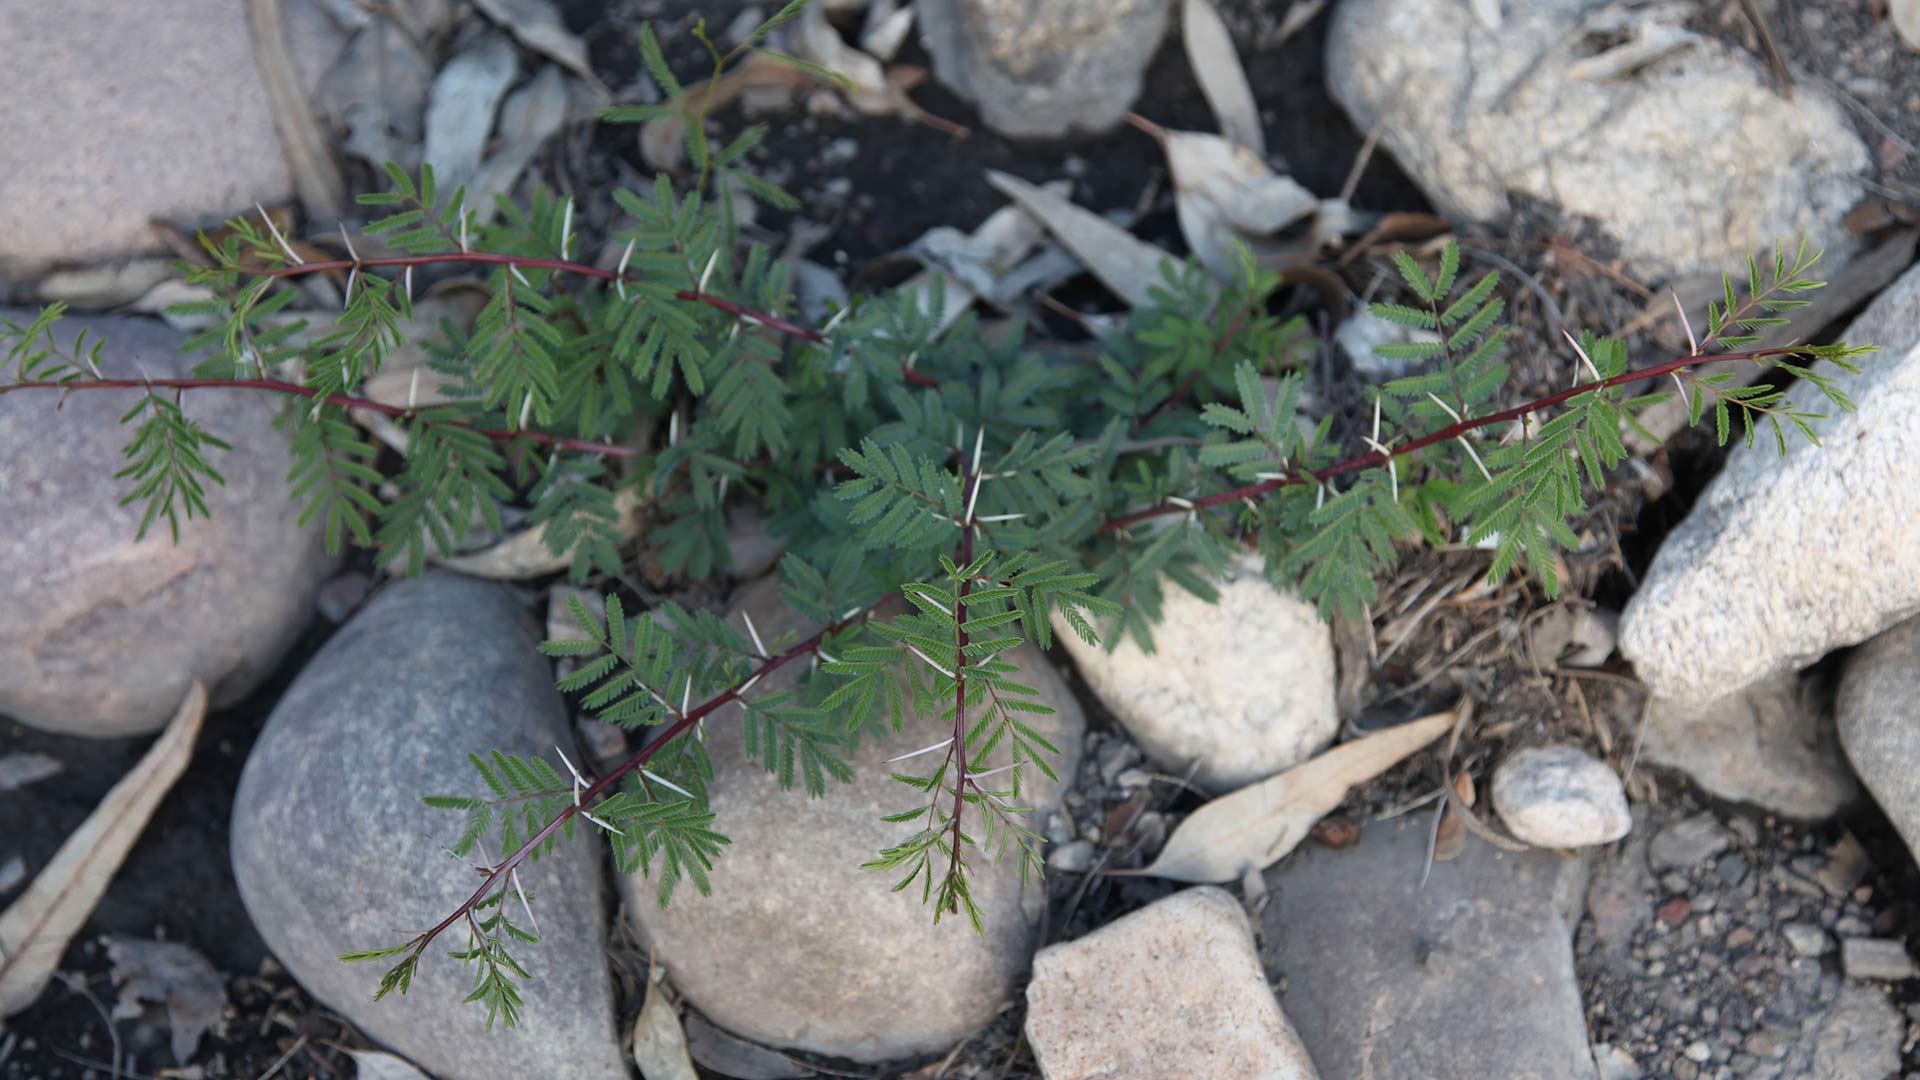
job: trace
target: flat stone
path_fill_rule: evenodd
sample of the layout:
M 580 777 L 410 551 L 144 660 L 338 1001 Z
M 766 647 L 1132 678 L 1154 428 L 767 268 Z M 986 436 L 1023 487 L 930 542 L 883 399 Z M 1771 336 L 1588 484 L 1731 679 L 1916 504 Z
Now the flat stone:
M 183 412 L 235 448 L 209 456 L 226 481 L 205 488 L 211 517 L 182 518 L 179 542 L 159 520 L 143 540 L 135 540 L 143 506 L 118 506 L 130 487 L 116 477 L 131 430 L 117 423 L 141 392 L 112 390 L 59 395 L 22 391 L 0 399 L 0 574 L 0 715 L 59 734 L 105 737 L 155 732 L 168 721 L 195 676 L 207 684 L 216 708 L 236 702 L 265 679 L 310 620 L 317 589 L 330 567 L 319 526 L 301 527 L 285 481 L 290 461 L 287 437 L 273 426 L 282 401 L 258 392 L 207 390 L 184 394 Z M 180 352 L 186 336 L 153 319 L 69 316 L 55 328 L 64 349 L 84 327 L 90 341 L 107 340 L 98 365 L 107 377 L 180 377 L 193 366 Z M 31 320 L 32 312 L 4 311 L 14 321 Z
M 405 928 L 430 926 L 471 895 L 475 876 L 443 850 L 460 833 L 460 816 L 422 807 L 423 794 L 468 791 L 479 785 L 464 756 L 496 749 L 527 755 L 546 754 L 569 738 L 566 710 L 537 647 L 537 624 L 504 587 L 438 572 L 389 586 L 342 627 L 299 675 L 275 707 L 243 770 L 233 810 L 233 870 L 250 918 L 281 963 L 314 997 L 436 1076 L 473 1080 L 559 1075 L 623 1080 L 628 1073 L 614 1029 L 613 992 L 606 965 L 600 851 L 581 835 L 520 870 L 521 882 L 535 904 L 542 940 L 512 953 L 529 971 L 521 1026 L 487 1033 L 483 1007 L 464 1003 L 474 973 L 445 953 L 466 941 L 457 928 L 428 948 L 408 993 L 373 1002 L 382 966 L 339 962 L 342 952 L 399 944 Z
M 1794 953 L 1802 957 L 1818 957 L 1832 950 L 1832 940 L 1820 926 L 1808 923 L 1796 922 L 1783 924 L 1781 928 L 1781 933 Z
M 1920 977 L 1920 971 L 1903 943 L 1898 940 L 1849 937 L 1840 939 L 1842 969 L 1849 979 L 1899 981 Z
M 1171 582 L 1164 582 L 1163 620 L 1153 626 L 1154 653 L 1146 653 L 1129 636 L 1108 653 L 1105 646 L 1089 646 L 1056 617 L 1055 634 L 1092 689 L 1161 768 L 1183 777 L 1192 769 L 1196 783 L 1215 791 L 1226 791 L 1269 777 L 1309 758 L 1330 743 L 1340 727 L 1335 702 L 1335 670 L 1331 631 L 1312 606 L 1272 588 L 1255 556 L 1236 557 L 1226 580 L 1217 583 L 1220 600 L 1211 605 Z M 1272 672 L 1274 678 L 1250 678 L 1252 672 Z
M 1920 693 L 1920 621 L 1917 617 L 1883 633 L 1849 655 L 1842 677 L 1836 707 L 1840 741 L 1860 778 L 1916 857 L 1920 859 L 1920 768 L 1920 726 L 1914 723 L 1913 704 Z
M 1072 132 L 1097 133 L 1117 126 L 1141 91 L 1145 71 L 1165 31 L 1172 0 L 1052 0 L 1040 5 L 1026 0 L 924 0 L 915 10 L 937 79 L 978 106 L 986 125 L 1001 134 L 1027 138 L 1055 138 Z
M 1840 991 L 1839 998 L 1823 1018 L 1814 1045 L 1810 1072 L 1795 1074 L 1849 1080 L 1880 1080 L 1899 1073 L 1901 1066 L 1902 1016 L 1881 990 L 1870 986 L 1850 982 Z
M 1557 745 L 1526 748 L 1508 756 L 1494 772 L 1491 795 L 1496 812 L 1517 838 L 1536 846 L 1551 848 L 1576 848 L 1609 843 L 1625 835 L 1632 825 L 1623 785 L 1617 775 L 1606 764 L 1574 747 Z
M 1497 29 L 1483 25 L 1470 5 L 1448 0 L 1346 0 L 1331 12 L 1326 55 L 1329 89 L 1361 131 L 1383 130 L 1383 145 L 1449 219 L 1509 221 L 1517 195 L 1547 201 L 1569 214 L 1595 220 L 1615 242 L 1632 274 L 1652 278 L 1729 270 L 1750 252 L 1801 237 L 1843 260 L 1854 244 L 1840 221 L 1860 195 L 1859 177 L 1869 165 L 1865 146 L 1838 105 L 1816 85 L 1796 86 L 1790 99 L 1778 93 L 1763 65 L 1743 50 L 1636 11 L 1621 27 L 1618 6 L 1599 0 L 1548 0 L 1504 5 Z M 1677 47 L 1630 70 L 1602 72 L 1589 41 L 1664 34 Z
M 737 723 L 710 724 L 707 748 L 715 769 L 708 793 L 718 829 L 733 840 L 711 871 L 712 896 L 682 888 L 664 911 L 654 902 L 652 885 L 636 875 L 619 879 L 632 919 L 685 996 L 717 1025 L 757 1042 L 870 1061 L 943 1051 L 988 1023 L 1016 993 L 1037 945 L 1037 922 L 1046 900 L 1036 881 L 1023 888 L 1016 858 L 973 860 L 972 894 L 984 913 L 985 933 L 973 933 L 964 920 L 948 917 L 938 925 L 917 891 L 891 893 L 894 879 L 858 869 L 879 851 L 902 841 L 911 827 L 880 820 L 913 805 L 914 793 L 890 778 L 886 759 L 934 743 L 951 731 L 934 717 L 918 717 L 887 738 L 866 737 L 849 760 L 856 776 L 852 784 L 831 784 L 821 799 L 781 790 L 760 764 L 744 755 Z M 1038 651 L 1028 645 L 1009 655 L 1021 668 L 1020 681 L 1038 688 L 1056 713 L 1028 719 L 1064 753 L 1054 770 L 1061 777 L 1075 776 L 1085 721 L 1065 682 Z M 778 597 L 778 581 L 767 577 L 743 589 L 735 607 L 750 611 L 763 640 L 770 644 L 784 631 L 811 632 Z M 1061 788 L 1030 771 L 1021 798 L 1042 819 L 1059 805 Z M 757 694 L 793 687 L 802 669 L 794 664 L 761 680 Z
M 1920 611 L 1920 474 L 1909 466 L 1920 453 L 1920 427 L 1910 421 L 1920 410 L 1920 270 L 1918 266 L 1894 281 L 1838 339 L 1879 345 L 1881 351 L 1862 359 L 1858 376 L 1831 369 L 1835 383 L 1857 404 L 1854 412 L 1828 407 L 1824 397 L 1802 384 L 1792 390 L 1796 401 L 1828 416 L 1808 422 L 1822 445 L 1792 438 L 1784 458 L 1768 439 L 1731 450 L 1725 467 L 1663 543 L 1623 615 L 1619 648 L 1657 698 L 1697 705 L 1807 665 L 1835 649 L 1859 643 Z
M 1703 704 L 1685 704 L 1657 698 L 1648 703 L 1642 753 L 1647 762 L 1683 770 L 1704 789 L 1720 798 L 1749 803 L 1788 817 L 1820 820 L 1836 813 L 1856 796 L 1859 786 L 1842 755 L 1831 714 L 1820 707 L 1801 677 L 1788 673 Z
M 1222 889 L 1203 885 L 1164 898 L 1073 941 L 1049 946 L 1035 956 L 1024 1032 L 1046 1080 L 1159 1080 L 1166 1077 L 1258 1077 L 1267 1080 L 1318 1080 L 1314 1064 L 1269 988 L 1245 913 L 1237 901 Z
M 1506 853 L 1470 835 L 1459 858 L 1434 864 L 1422 888 L 1429 825 L 1412 817 L 1370 824 L 1353 847 L 1340 851 L 1303 846 L 1265 876 L 1272 899 L 1265 913 L 1263 957 L 1285 982 L 1279 1000 L 1324 1076 L 1395 1080 L 1570 1080 L 1596 1077 L 1570 945 L 1586 871 L 1586 860 L 1548 852 Z
M 1702 813 L 1667 825 L 1654 835 L 1647 849 L 1648 862 L 1652 870 L 1662 871 L 1672 868 L 1690 868 L 1705 862 L 1724 851 L 1731 841 L 1711 813 Z
M 0 146 L 7 147 L 7 167 L 0 171 L 0 277 L 23 275 L 54 262 L 84 261 L 160 248 L 148 220 L 213 221 L 289 198 L 294 188 L 270 114 L 243 7 L 226 0 L 170 0 L 166 5 L 126 4 L 118 0 L 64 0 L 58 3 L 17 5 L 0 24 L 0 97 L 34 105 L 0 112 Z M 290 53 L 298 62 L 300 84 L 311 91 L 340 45 L 338 34 L 310 5 L 297 0 L 284 6 Z

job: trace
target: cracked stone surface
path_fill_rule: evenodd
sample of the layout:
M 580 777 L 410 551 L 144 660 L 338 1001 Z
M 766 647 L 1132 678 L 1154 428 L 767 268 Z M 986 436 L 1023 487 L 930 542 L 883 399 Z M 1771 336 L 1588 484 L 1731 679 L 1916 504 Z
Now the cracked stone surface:
M 1448 217 L 1498 222 L 1510 214 L 1513 194 L 1535 197 L 1603 224 L 1636 274 L 1655 277 L 1724 271 L 1753 251 L 1801 237 L 1843 259 L 1853 246 L 1840 220 L 1861 194 L 1857 179 L 1869 164 L 1866 148 L 1837 104 L 1804 79 L 1790 99 L 1778 95 L 1763 68 L 1742 52 L 1643 10 L 1630 14 L 1603 0 L 1552 0 L 1502 5 L 1498 28 L 1489 28 L 1461 0 L 1345 0 L 1332 13 L 1326 57 L 1331 92 L 1364 132 L 1384 123 L 1383 144 Z M 1628 36 L 1619 49 L 1599 50 L 1592 42 Z

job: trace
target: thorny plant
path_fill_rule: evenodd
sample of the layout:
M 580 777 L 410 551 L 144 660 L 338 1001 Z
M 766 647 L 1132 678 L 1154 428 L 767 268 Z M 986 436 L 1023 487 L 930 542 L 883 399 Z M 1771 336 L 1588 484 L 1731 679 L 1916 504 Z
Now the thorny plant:
M 639 751 L 595 778 L 566 760 L 472 755 L 480 793 L 426 801 L 465 816 L 452 852 L 463 858 L 497 845 L 470 897 L 428 930 L 342 959 L 388 962 L 378 993 L 406 990 L 429 943 L 458 927 L 489 1024 L 520 1016 L 518 948 L 537 939 L 537 922 L 518 870 L 586 823 L 609 836 L 618 870 L 648 875 L 663 906 L 686 880 L 703 893 L 728 842 L 709 807 L 705 721 L 736 705 L 746 751 L 779 780 L 816 795 L 851 776 L 847 758 L 860 740 L 902 730 L 909 716 L 936 718 L 942 739 L 898 758 L 902 838 L 866 864 L 945 913 L 982 923 L 969 882 L 976 863 L 1014 856 L 1025 874 L 1041 869 L 1021 798 L 1059 752 L 1028 719 L 1049 712 L 1008 657 L 1023 641 L 1048 646 L 1054 620 L 1092 644 L 1098 622 L 1149 647 L 1167 582 L 1212 600 L 1211 580 L 1238 548 L 1256 548 L 1275 587 L 1297 590 L 1325 611 L 1363 611 L 1407 541 L 1491 543 L 1493 579 L 1525 566 L 1555 591 L 1554 548 L 1570 548 L 1588 496 L 1627 455 L 1619 432 L 1665 393 L 1626 397 L 1639 383 L 1671 379 L 1697 423 L 1711 410 L 1720 442 L 1767 428 L 1780 446 L 1812 417 L 1778 390 L 1692 369 L 1728 359 L 1768 365 L 1851 407 L 1815 360 L 1846 368 L 1866 347 L 1753 344 L 1817 283 L 1807 250 L 1748 265 L 1744 293 L 1731 279 L 1686 357 L 1632 371 L 1622 342 L 1569 334 L 1571 385 L 1539 401 L 1493 410 L 1508 373 L 1497 275 L 1465 284 L 1451 243 L 1428 265 L 1396 255 L 1412 304 L 1375 303 L 1373 312 L 1418 333 L 1378 352 L 1421 368 L 1372 391 L 1372 426 L 1357 457 L 1330 441 L 1331 420 L 1302 424 L 1301 323 L 1268 315 L 1279 278 L 1246 260 L 1239 280 L 1219 286 L 1192 266 L 1166 266 L 1154 298 L 1084 366 L 965 320 L 943 331 L 939 290 L 858 299 L 815 329 L 797 322 L 785 267 L 757 244 L 743 249 L 719 184 L 736 181 L 777 207 L 794 201 L 740 167 L 764 126 L 714 149 L 649 32 L 642 52 L 668 103 L 614 108 L 608 119 L 638 122 L 681 110 L 696 175 L 682 191 L 661 174 L 650 192 L 614 192 L 627 216 L 612 270 L 577 260 L 572 203 L 541 192 L 526 211 L 502 199 L 499 224 L 478 225 L 463 196 L 391 167 L 392 191 L 360 200 L 385 214 L 363 230 L 387 251 L 322 261 L 306 259 L 267 221 L 237 220 L 188 279 L 215 297 L 177 310 L 213 323 L 188 346 L 209 355 L 188 379 L 113 378 L 101 373 L 99 340 L 57 340 L 58 306 L 4 328 L 0 392 L 134 390 L 125 501 L 143 506 L 140 529 L 202 515 L 224 443 L 181 408 L 185 395 L 238 388 L 286 396 L 293 496 L 335 550 L 349 539 L 413 573 L 518 502 L 579 580 L 616 577 L 636 559 L 691 580 L 723 572 L 727 503 L 752 501 L 790 545 L 780 567 L 785 601 L 820 629 L 802 640 L 765 640 L 747 615 L 738 623 L 667 604 L 636 618 L 616 596 L 571 610 L 585 637 L 542 646 L 579 666 L 558 683 L 602 721 L 653 732 Z M 469 333 L 444 324 L 429 369 L 453 383 L 443 404 L 375 400 L 365 389 L 402 344 L 418 271 L 484 272 L 490 299 Z M 293 313 L 301 279 L 344 274 L 345 308 L 322 328 Z M 383 461 L 350 412 L 380 413 L 404 432 L 403 452 Z M 640 550 L 620 530 L 619 498 L 638 499 L 650 523 Z M 796 688 L 754 693 L 762 678 L 807 660 Z M 631 438 L 645 420 L 667 429 L 659 442 Z M 800 11 L 795 0 L 751 40 Z

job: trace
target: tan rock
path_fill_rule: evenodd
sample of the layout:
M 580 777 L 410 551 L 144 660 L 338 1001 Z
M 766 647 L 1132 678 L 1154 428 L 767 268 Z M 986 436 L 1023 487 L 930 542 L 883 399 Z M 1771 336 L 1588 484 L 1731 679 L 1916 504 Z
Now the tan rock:
M 1147 654 L 1129 637 L 1112 652 L 1085 643 L 1057 617 L 1054 632 L 1090 686 L 1152 758 L 1164 768 L 1184 776 L 1196 764 L 1195 781 L 1217 791 L 1230 790 L 1273 775 L 1307 759 L 1330 743 L 1340 727 L 1334 699 L 1335 670 L 1331 631 L 1312 606 L 1274 588 L 1263 575 L 1257 557 L 1237 558 L 1226 580 L 1218 583 L 1220 602 L 1211 605 L 1170 582 L 1164 582 L 1163 620 L 1153 627 L 1154 653 Z
M 1172 1077 L 1245 1078 L 1264 1080 L 1317 1080 L 1318 1074 L 1307 1051 L 1269 988 L 1245 913 L 1230 894 L 1206 885 L 1165 898 L 1072 942 L 1050 946 L 1035 956 L 1025 1031 L 1046 1080 L 1161 1080 Z
M 216 705 L 233 703 L 263 681 L 305 626 L 328 567 L 319 526 L 301 527 L 285 479 L 290 462 L 287 437 L 273 426 L 282 401 L 254 391 L 202 390 L 183 395 L 184 411 L 235 448 L 209 457 L 226 482 L 206 488 L 212 518 L 183 519 L 177 544 L 163 520 L 136 542 L 142 506 L 117 506 L 129 486 L 113 474 L 125 464 L 121 451 L 133 431 L 117 423 L 140 391 L 77 392 L 64 399 L 44 391 L 17 392 L 0 402 L 0 577 L 0 713 L 47 730 L 92 737 L 136 734 L 161 728 L 196 675 L 210 688 Z M 109 342 L 99 366 L 109 376 L 184 376 L 193 365 L 179 352 L 185 336 L 147 318 L 69 316 L 57 325 L 63 342 L 83 328 Z
M 858 869 L 861 864 L 908 835 L 908 827 L 879 820 L 914 805 L 916 794 L 890 778 L 886 759 L 937 741 L 949 732 L 934 718 L 919 718 L 885 739 L 865 738 L 851 760 L 856 780 L 810 800 L 800 790 L 784 791 L 742 749 L 736 711 L 710 722 L 708 748 L 715 771 L 708 793 L 718 829 L 733 840 L 713 868 L 711 897 L 684 886 L 664 911 L 656 905 L 651 884 L 635 875 L 619 880 L 631 917 L 687 998 L 718 1025 L 758 1042 L 871 1061 L 944 1050 L 987 1023 L 1014 994 L 1031 958 L 1044 897 L 1035 882 L 1024 887 L 1012 853 L 997 866 L 978 856 L 972 862 L 973 893 L 985 914 L 985 932 L 977 935 L 962 918 L 946 917 L 936 926 L 918 891 L 891 893 L 894 879 Z M 1012 657 L 1057 713 L 1029 718 L 1064 752 L 1055 772 L 1073 777 L 1085 721 L 1066 685 L 1038 651 L 1025 645 Z M 769 648 L 783 631 L 811 632 L 778 597 L 778 581 L 765 578 L 744 589 L 736 606 L 748 610 Z M 1022 801 L 1045 812 L 1058 805 L 1060 789 L 1033 771 Z M 793 664 L 761 681 L 756 693 L 791 687 L 802 669 Z

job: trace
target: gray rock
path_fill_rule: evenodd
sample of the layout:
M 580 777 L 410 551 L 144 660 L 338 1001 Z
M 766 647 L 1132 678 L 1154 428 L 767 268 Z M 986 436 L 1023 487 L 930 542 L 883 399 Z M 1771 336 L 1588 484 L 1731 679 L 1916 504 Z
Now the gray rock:
M 1084 839 L 1076 839 L 1054 848 L 1047 854 L 1047 865 L 1050 870 L 1065 873 L 1084 873 L 1092 864 L 1095 854 L 1094 844 Z
M 1505 5 L 1500 27 L 1488 30 L 1459 0 L 1345 0 L 1330 16 L 1326 69 L 1332 94 L 1364 132 L 1384 122 L 1384 145 L 1447 217 L 1487 222 L 1508 220 L 1514 195 L 1541 199 L 1602 224 L 1636 274 L 1654 277 L 1726 270 L 1752 251 L 1801 236 L 1841 258 L 1854 246 L 1840 220 L 1860 195 L 1858 176 L 1869 166 L 1865 147 L 1838 106 L 1816 86 L 1796 87 L 1791 99 L 1778 94 L 1761 64 L 1739 49 L 1639 12 L 1621 18 L 1621 6 L 1601 0 L 1549 0 Z M 1606 72 L 1588 43 L 1624 32 L 1646 41 L 1662 36 L 1677 47 L 1632 70 Z
M 249 39 L 246 14 L 228 0 L 176 0 L 166 5 L 126 5 L 115 0 L 75 0 L 13 8 L 0 26 L 0 52 L 10 59 L 0 70 L 0 96 L 37 104 L 0 113 L 0 146 L 7 146 L 7 167 L 0 171 L 0 277 L 22 275 L 47 264 L 155 250 L 160 246 L 148 220 L 155 217 L 196 223 L 287 200 L 293 190 Z M 296 0 L 285 5 L 290 54 L 300 63 L 299 83 L 311 90 L 340 46 L 337 31 L 310 5 Z
M 1274 897 L 1265 914 L 1264 958 L 1285 981 L 1280 1001 L 1324 1076 L 1396 1080 L 1477 1080 L 1490 1075 L 1522 1080 L 1565 1080 L 1595 1077 L 1571 946 L 1587 863 L 1548 852 L 1505 853 L 1471 836 L 1459 858 L 1434 864 L 1428 881 L 1421 885 L 1429 825 L 1409 818 L 1367 825 L 1356 845 L 1342 851 L 1305 846 L 1265 876 Z
M 521 871 L 522 886 L 533 896 L 543 941 L 514 952 L 530 972 L 522 1026 L 486 1033 L 484 1009 L 464 1002 L 473 974 L 445 952 L 465 939 L 456 929 L 430 947 L 408 993 L 372 1002 L 381 967 L 340 963 L 341 952 L 397 944 L 405 928 L 427 926 L 455 909 L 474 889 L 474 875 L 444 853 L 459 829 L 458 817 L 421 807 L 423 794 L 469 790 L 475 783 L 464 754 L 495 749 L 538 755 L 569 738 L 565 708 L 537 651 L 536 625 L 502 586 L 436 573 L 389 587 L 363 609 L 315 656 L 274 709 L 243 771 L 233 811 L 232 848 L 235 877 L 251 919 L 280 961 L 313 996 L 436 1076 L 469 1080 L 551 1075 L 622 1079 L 628 1074 L 613 1027 L 613 997 L 604 951 L 601 860 L 593 841 L 579 836 Z
M 1840 946 L 1842 968 L 1849 979 L 1899 981 L 1920 977 L 1920 967 L 1916 966 L 1903 943 L 1896 940 L 1849 937 L 1841 939 Z
M 1646 761 L 1683 770 L 1707 791 L 1723 798 L 1750 803 L 1793 818 L 1818 819 L 1833 815 L 1856 795 L 1858 785 L 1841 754 L 1831 714 L 1817 705 L 1809 689 L 1797 675 L 1785 674 L 1705 704 L 1683 704 L 1657 698 L 1647 705 L 1642 753 Z
M 1816 1038 L 1809 1075 L 1834 1080 L 1882 1080 L 1901 1071 L 1902 1016 L 1885 994 L 1875 987 L 1849 983 L 1841 990 L 1838 1000 L 1824 1018 Z
M 1155 652 L 1149 656 L 1129 637 L 1112 652 L 1085 643 L 1057 618 L 1054 632 L 1090 686 L 1152 758 L 1169 771 L 1184 777 L 1193 768 L 1196 782 L 1215 791 L 1230 790 L 1277 773 L 1310 757 L 1329 744 L 1340 727 L 1335 704 L 1335 667 L 1330 629 L 1310 604 L 1275 590 L 1263 575 L 1257 557 L 1236 558 L 1217 604 L 1209 604 L 1170 582 L 1164 582 L 1163 618 L 1153 629 Z M 1281 675 L 1268 680 L 1247 677 L 1258 670 Z
M 711 897 L 683 888 L 664 911 L 655 904 L 651 885 L 637 876 L 620 879 L 631 917 L 687 998 L 718 1025 L 760 1043 L 872 1061 L 944 1050 L 981 1027 L 1013 996 L 1038 944 L 1036 923 L 1046 901 L 1036 883 L 1023 887 L 1012 854 L 996 866 L 981 858 L 973 862 L 972 893 L 984 912 L 984 934 L 947 918 L 936 926 L 918 891 L 891 893 L 892 880 L 858 869 L 878 851 L 903 840 L 909 827 L 880 820 L 913 804 L 914 794 L 890 777 L 886 759 L 933 743 L 951 731 L 933 718 L 917 718 L 886 739 L 865 738 L 850 759 L 856 778 L 811 801 L 798 791 L 781 792 L 759 764 L 744 755 L 737 724 L 711 724 L 707 746 L 715 772 L 708 790 L 718 829 L 733 840 L 713 869 Z M 1030 645 L 1012 654 L 1026 684 L 1037 686 L 1056 713 L 1031 719 L 1063 753 L 1056 774 L 1074 776 L 1085 721 L 1065 682 Z M 802 628 L 799 616 L 778 599 L 778 581 L 765 578 L 743 590 L 738 606 L 750 611 L 764 641 Z M 1041 818 L 1059 806 L 1060 788 L 1032 772 L 1021 799 Z M 800 670 L 792 665 L 761 680 L 756 693 L 791 688 Z
M 1849 656 L 1841 681 L 1836 708 L 1840 739 L 1863 783 L 1916 856 L 1920 859 L 1920 767 L 1920 725 L 1915 724 L 1914 703 L 1920 693 L 1920 619 L 1913 619 L 1881 634 Z
M 727 545 L 729 572 L 737 578 L 748 579 L 759 577 L 772 569 L 786 551 L 788 544 L 786 539 L 773 537 L 768 533 L 766 519 L 756 510 L 744 506 L 729 511 L 727 515 L 728 528 Z
M 1494 808 L 1518 840 L 1546 848 L 1576 848 L 1609 843 L 1627 834 L 1632 821 L 1620 778 L 1606 764 L 1571 745 L 1528 747 L 1507 757 L 1497 768 L 1491 785 Z
M 1620 1047 L 1607 1044 L 1595 1044 L 1592 1049 L 1596 1069 L 1600 1080 L 1641 1080 L 1643 1071 L 1632 1055 Z
M 1051 139 L 1074 131 L 1095 133 L 1117 126 L 1141 90 L 1144 73 L 1165 31 L 1172 0 L 1050 0 L 1042 5 L 1026 0 L 925 0 L 915 8 L 937 79 L 978 106 L 987 126 L 1005 135 Z
M 1800 922 L 1792 922 L 1781 925 L 1781 933 L 1794 953 L 1802 957 L 1819 957 L 1832 949 L 1832 941 L 1823 929 L 1815 924 Z
M 1258 1077 L 1267 1080 L 1318 1080 L 1314 1063 L 1269 989 L 1246 915 L 1236 900 L 1222 889 L 1205 885 L 1164 898 L 1076 940 L 1050 946 L 1035 956 L 1024 1031 L 1046 1080 L 1153 1080 L 1164 1077 Z
M 1711 859 L 1729 846 L 1730 840 L 1711 813 L 1703 813 L 1673 823 L 1661 829 L 1652 839 L 1648 847 L 1648 863 L 1653 870 L 1661 871 L 1673 868 L 1690 868 Z
M 1764 437 L 1754 448 L 1737 447 L 1684 521 L 1667 536 L 1622 618 L 1620 650 L 1657 697 L 1699 704 L 1811 663 L 1835 648 L 1857 644 L 1920 610 L 1920 475 L 1908 466 L 1920 452 L 1920 429 L 1910 421 L 1920 407 L 1920 267 L 1899 277 L 1840 337 L 1851 343 L 1876 343 L 1882 350 L 1861 360 L 1861 375 L 1831 372 L 1858 407 L 1853 413 L 1826 406 L 1827 419 L 1810 421 L 1823 446 L 1792 439 L 1784 459 Z M 1802 384 L 1792 396 L 1810 406 L 1827 402 Z
M 233 703 L 263 681 L 307 624 L 320 582 L 330 566 L 318 526 L 302 529 L 286 484 L 288 438 L 272 426 L 282 402 L 258 392 L 208 390 L 184 394 L 183 411 L 235 447 L 210 459 L 227 482 L 206 487 L 212 518 L 183 519 L 177 544 L 162 521 L 136 542 L 142 507 L 116 505 L 130 488 L 113 474 L 126 464 L 121 452 L 132 431 L 117 422 L 139 399 L 139 392 L 113 390 L 58 395 L 23 391 L 0 399 L 0 536 L 0 687 L 0 713 L 56 733 L 101 737 L 144 733 L 164 726 L 195 676 L 206 682 L 216 706 Z M 81 329 L 109 342 L 98 364 L 107 377 L 179 377 L 193 366 L 179 351 L 186 337 L 153 319 L 68 316 L 57 327 L 64 348 Z M 9 311 L 17 322 L 32 314 Z

